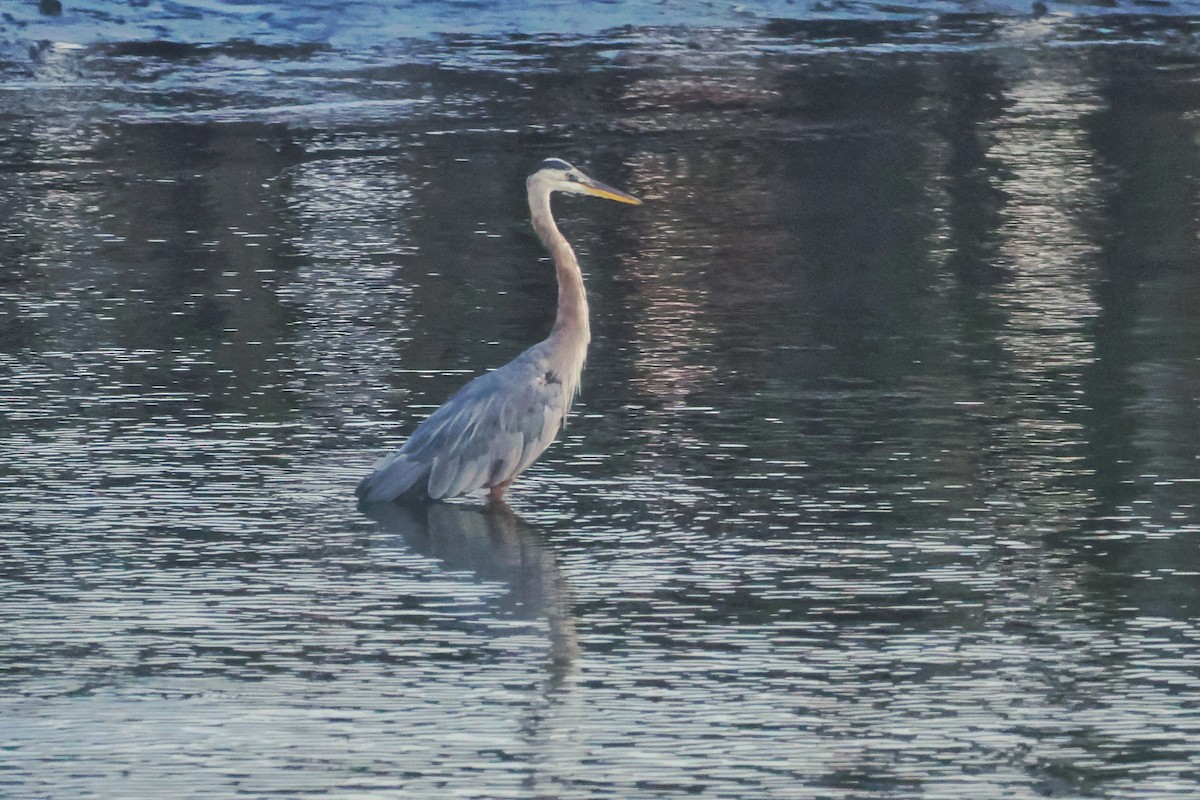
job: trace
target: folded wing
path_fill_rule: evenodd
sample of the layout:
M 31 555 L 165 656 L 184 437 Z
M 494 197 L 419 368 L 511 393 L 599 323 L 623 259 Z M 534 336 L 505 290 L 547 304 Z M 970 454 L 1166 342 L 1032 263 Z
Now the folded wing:
M 570 393 L 549 367 L 536 345 L 505 366 L 472 380 L 419 425 L 407 442 L 396 452 L 385 458 L 360 484 L 356 493 L 368 503 L 404 498 L 441 499 L 510 481 L 527 468 L 553 442 L 570 404 Z

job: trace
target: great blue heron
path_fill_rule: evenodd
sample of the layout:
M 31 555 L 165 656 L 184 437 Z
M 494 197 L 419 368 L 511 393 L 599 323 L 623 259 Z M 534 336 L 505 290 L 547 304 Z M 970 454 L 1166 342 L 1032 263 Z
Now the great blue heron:
M 500 502 L 511 483 L 539 457 L 558 433 L 578 389 L 590 335 L 587 303 L 582 274 L 573 250 L 556 225 L 551 212 L 550 195 L 555 192 L 591 195 L 638 206 L 640 199 L 592 179 L 562 159 L 546 159 L 526 181 L 533 227 L 554 260 L 558 286 L 557 317 L 549 336 L 502 367 L 473 379 L 422 422 L 399 450 L 385 457 L 358 486 L 356 494 L 366 502 L 450 498 L 487 486 L 490 502 Z

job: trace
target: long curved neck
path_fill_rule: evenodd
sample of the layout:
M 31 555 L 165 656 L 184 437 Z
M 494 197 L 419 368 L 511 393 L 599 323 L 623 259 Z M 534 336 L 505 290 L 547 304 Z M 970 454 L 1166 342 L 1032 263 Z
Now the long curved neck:
M 533 225 L 540 239 L 549 252 L 555 265 L 558 287 L 557 317 L 550 338 L 563 338 L 585 348 L 590 339 L 589 312 L 582 274 L 573 250 L 556 225 L 550 210 L 550 193 L 543 186 L 531 185 L 528 192 L 528 197 Z

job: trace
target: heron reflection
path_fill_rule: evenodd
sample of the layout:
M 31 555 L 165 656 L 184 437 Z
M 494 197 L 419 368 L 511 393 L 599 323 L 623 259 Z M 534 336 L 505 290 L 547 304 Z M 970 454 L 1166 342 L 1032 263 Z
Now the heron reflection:
M 499 610 L 520 619 L 547 619 L 553 679 L 561 679 L 570 671 L 579 652 L 575 620 L 571 611 L 569 589 L 551 550 L 542 539 L 542 534 L 501 503 L 485 508 L 446 503 L 407 505 L 385 503 L 366 506 L 363 510 L 386 531 L 399 535 L 414 552 L 441 561 L 449 570 L 469 570 L 482 580 L 504 583 L 510 588 L 499 602 Z

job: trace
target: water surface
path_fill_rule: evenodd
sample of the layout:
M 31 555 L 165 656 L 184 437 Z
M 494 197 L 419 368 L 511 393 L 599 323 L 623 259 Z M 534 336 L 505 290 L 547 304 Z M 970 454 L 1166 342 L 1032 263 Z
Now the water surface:
M 1194 797 L 1200 789 L 1200 509 L 1199 59 L 1187 4 L 1123 15 L 1071 5 L 1036 17 L 1014 7 L 843 5 L 844 14 L 777 8 L 664 19 L 639 4 L 616 4 L 566 29 L 553 3 L 522 19 L 483 3 L 477 19 L 454 4 L 391 11 L 374 31 L 354 18 L 380 9 L 353 3 L 341 18 L 214 2 L 171 4 L 101 20 L 101 3 L 70 4 L 60 19 L 10 11 L 0 31 L 0 679 L 0 794 L 12 798 L 343 797 Z M 510 493 L 513 514 L 482 514 L 476 500 L 422 510 L 355 508 L 354 482 L 457 385 L 543 337 L 553 318 L 551 271 L 527 222 L 522 179 L 546 156 L 563 157 L 648 201 L 639 209 L 565 197 L 555 208 L 585 267 L 593 310 L 593 344 L 578 407 L 563 437 Z

